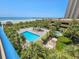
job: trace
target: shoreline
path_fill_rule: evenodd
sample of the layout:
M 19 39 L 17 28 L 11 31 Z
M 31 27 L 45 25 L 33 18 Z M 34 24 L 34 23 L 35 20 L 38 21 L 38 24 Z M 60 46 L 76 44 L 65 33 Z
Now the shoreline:
M 8 20 L 2 20 L 0 19 L 0 21 L 2 24 L 5 24 L 6 22 L 12 22 L 14 25 L 15 23 L 19 23 L 19 22 L 26 22 L 26 21 L 29 22 L 30 21 L 42 20 L 42 19 L 25 19 L 24 21 L 23 19 L 19 19 L 19 20 L 16 19 L 16 20 L 8 19 Z M 72 19 L 51 19 L 51 20 L 60 20 L 60 21 L 71 21 Z M 76 20 L 79 20 L 79 19 L 76 19 Z M 49 19 L 50 20 L 50 19 Z
M 35 21 L 37 19 L 29 19 L 31 20 L 27 19 L 25 20 L 0 20 L 1 23 L 4 24 L 7 22 L 12 22 L 14 24 L 15 23 L 24 22 L 28 21 L 27 22 L 31 21 Z

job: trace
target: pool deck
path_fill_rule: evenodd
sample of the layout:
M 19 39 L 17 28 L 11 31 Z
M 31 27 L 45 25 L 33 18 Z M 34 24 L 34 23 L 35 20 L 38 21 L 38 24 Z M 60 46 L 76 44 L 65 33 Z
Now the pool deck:
M 44 31 L 36 31 L 32 29 L 34 28 L 23 28 L 25 29 L 21 29 L 17 32 L 20 33 L 22 33 L 26 31 L 31 32 L 40 36 L 42 36 L 46 33 L 50 31 L 48 29 L 40 28 Z

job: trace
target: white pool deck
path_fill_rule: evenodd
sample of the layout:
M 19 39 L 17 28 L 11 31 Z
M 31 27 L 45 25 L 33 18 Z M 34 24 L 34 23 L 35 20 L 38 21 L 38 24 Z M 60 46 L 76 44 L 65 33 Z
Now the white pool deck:
M 27 28 L 21 29 L 17 32 L 20 33 L 20 34 L 27 31 L 30 32 L 31 32 L 40 36 L 42 36 L 46 33 L 50 31 L 48 29 L 40 28 L 44 31 L 37 31 L 33 30 L 32 26 L 31 28 Z
M 40 36 L 39 40 L 40 38 L 41 40 L 42 35 L 43 36 L 48 32 L 50 31 L 48 29 L 40 28 L 44 31 L 36 31 L 32 29 L 34 28 L 23 28 L 25 29 L 21 29 L 17 32 L 20 34 L 27 31 L 30 32 L 31 32 Z M 45 45 L 43 46 L 50 49 L 55 48 L 57 39 L 56 38 L 52 38 L 52 40 L 48 41 L 49 42 Z

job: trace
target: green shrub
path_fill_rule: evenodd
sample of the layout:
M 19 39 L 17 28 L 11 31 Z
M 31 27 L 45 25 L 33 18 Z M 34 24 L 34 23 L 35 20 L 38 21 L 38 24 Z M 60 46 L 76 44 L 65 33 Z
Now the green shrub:
M 43 36 L 40 38 L 44 41 L 45 41 L 49 40 L 47 39 L 49 35 L 49 32 L 48 32 Z
M 58 37 L 58 40 L 56 45 L 56 49 L 60 51 L 61 50 L 65 48 L 63 47 L 67 46 L 65 45 L 71 43 L 72 41 L 72 40 L 66 37 L 62 36 Z
M 54 31 L 53 34 L 54 37 L 59 37 L 64 35 L 59 31 Z
M 60 51 L 61 50 L 66 46 L 64 43 L 57 41 L 56 48 L 56 49 Z
M 73 41 L 71 39 L 63 36 L 59 37 L 58 36 L 58 41 L 62 42 L 63 43 L 71 43 Z

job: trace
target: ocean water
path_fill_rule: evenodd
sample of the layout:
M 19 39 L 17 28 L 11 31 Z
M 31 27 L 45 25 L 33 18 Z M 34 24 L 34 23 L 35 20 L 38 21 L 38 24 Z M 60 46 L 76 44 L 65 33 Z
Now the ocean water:
M 0 17 L 0 18 L 1 21 L 6 20 L 27 20 L 36 19 L 38 18 L 28 17 Z
M 9 21 L 13 23 L 17 23 L 22 22 L 29 21 L 42 20 L 50 19 L 47 17 L 0 17 L 0 22 L 3 23 L 7 23 L 5 22 Z
M 30 19 L 28 20 L 33 19 L 47 19 L 49 17 L 0 17 L 0 20 L 11 20 L 9 19 L 14 20 L 23 20 Z
M 22 22 L 29 21 L 42 20 L 42 18 L 36 17 L 0 17 L 0 22 L 5 23 L 8 21 L 10 21 L 14 23 Z

